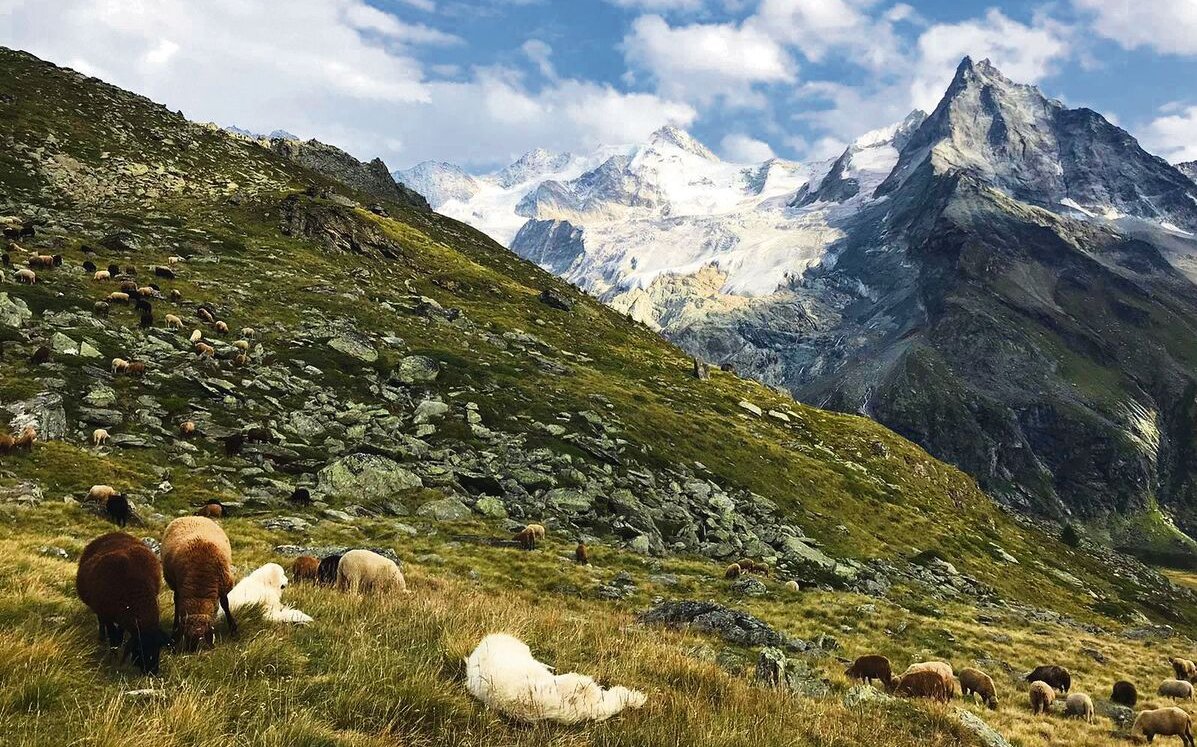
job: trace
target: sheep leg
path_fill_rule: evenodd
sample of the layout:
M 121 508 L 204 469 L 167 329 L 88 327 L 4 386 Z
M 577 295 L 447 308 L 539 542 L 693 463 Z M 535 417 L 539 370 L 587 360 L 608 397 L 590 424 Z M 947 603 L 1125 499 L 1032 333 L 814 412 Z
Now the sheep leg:
M 173 596 L 174 615 L 173 628 L 173 637 L 176 641 L 180 639 L 181 635 L 181 602 L 179 592 L 175 589 Z
M 225 614 L 228 624 L 230 632 L 235 634 L 237 631 L 237 626 L 231 612 L 227 595 L 222 593 L 219 597 L 219 602 Z

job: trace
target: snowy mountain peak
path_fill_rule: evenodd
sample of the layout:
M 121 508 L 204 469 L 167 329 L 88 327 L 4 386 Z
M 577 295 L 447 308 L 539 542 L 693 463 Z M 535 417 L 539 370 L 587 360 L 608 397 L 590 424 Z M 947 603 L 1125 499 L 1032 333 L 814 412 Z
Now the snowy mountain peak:
M 649 145 L 664 146 L 671 146 L 709 160 L 715 161 L 719 160 L 716 155 L 685 131 L 673 125 L 665 125 L 654 132 L 649 139 Z
M 556 173 L 567 167 L 573 157 L 568 153 L 555 153 L 542 148 L 536 148 L 521 156 L 518 160 L 496 173 L 495 177 L 499 185 L 505 188 L 509 188 L 540 176 Z
M 900 152 L 928 116 L 920 110 L 914 110 L 900 122 L 864 134 L 850 144 L 817 184 L 813 181 L 801 188 L 790 204 L 799 207 L 821 202 L 842 203 L 859 195 L 868 196 L 873 192 L 898 161 Z
M 424 196 L 432 208 L 437 209 L 451 200 L 466 201 L 473 197 L 481 187 L 475 179 L 454 164 L 436 161 L 424 161 L 409 169 L 393 172 L 392 176 L 397 182 L 406 186 Z

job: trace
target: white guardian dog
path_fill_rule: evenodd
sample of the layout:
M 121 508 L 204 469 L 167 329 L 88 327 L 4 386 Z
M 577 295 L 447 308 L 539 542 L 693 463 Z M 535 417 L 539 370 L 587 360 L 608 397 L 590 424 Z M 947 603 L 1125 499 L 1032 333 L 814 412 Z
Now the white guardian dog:
M 552 668 L 536 660 L 525 642 L 506 634 L 487 635 L 466 660 L 467 687 L 471 694 L 487 705 L 514 719 L 527 722 L 546 721 L 568 724 L 591 720 L 603 721 L 628 708 L 641 708 L 646 702 L 646 694 L 618 686 L 605 690 L 590 677 L 576 673 L 554 675 Z
M 256 605 L 262 607 L 264 619 L 274 622 L 304 624 L 311 623 L 314 619 L 300 611 L 283 605 L 281 601 L 281 595 L 288 582 L 284 569 L 276 563 L 268 563 L 257 569 L 237 583 L 228 595 L 229 606 L 232 611 L 244 607 Z

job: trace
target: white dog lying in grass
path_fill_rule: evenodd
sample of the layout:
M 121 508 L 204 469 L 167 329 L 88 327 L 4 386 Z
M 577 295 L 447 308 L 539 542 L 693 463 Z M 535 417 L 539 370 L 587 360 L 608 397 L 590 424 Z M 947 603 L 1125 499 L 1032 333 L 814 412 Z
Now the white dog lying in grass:
M 590 677 L 576 673 L 554 675 L 551 668 L 535 659 L 525 643 L 507 633 L 487 635 L 466 660 L 467 687 L 470 693 L 487 705 L 514 719 L 528 722 L 546 720 L 570 725 L 587 720 L 601 721 L 616 715 L 626 708 L 640 708 L 646 703 L 646 697 L 643 693 L 618 686 L 605 690 Z
M 262 607 L 264 619 L 274 622 L 304 624 L 312 622 L 313 618 L 298 610 L 284 606 L 281 602 L 281 595 L 288 582 L 284 569 L 276 563 L 269 563 L 257 569 L 237 583 L 228 595 L 229 606 L 232 611 L 243 607 L 257 605 Z

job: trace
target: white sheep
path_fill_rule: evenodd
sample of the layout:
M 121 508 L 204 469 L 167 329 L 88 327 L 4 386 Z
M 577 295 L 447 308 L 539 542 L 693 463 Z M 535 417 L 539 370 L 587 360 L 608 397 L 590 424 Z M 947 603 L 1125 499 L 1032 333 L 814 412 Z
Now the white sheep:
M 289 584 L 284 569 L 276 563 L 267 563 L 254 571 L 237 583 L 229 593 L 228 598 L 230 609 L 235 611 L 242 607 L 258 605 L 262 608 L 264 619 L 272 622 L 306 624 L 312 622 L 313 618 L 298 610 L 283 605 L 281 601 L 282 590 Z
M 183 330 L 183 321 L 179 316 L 172 314 L 165 314 L 165 321 L 168 326 L 179 330 Z
M 1193 688 L 1192 684 L 1186 681 L 1175 679 L 1167 679 L 1162 682 L 1157 691 L 1157 695 L 1174 698 L 1174 700 L 1179 699 L 1191 700 L 1193 697 Z
M 92 437 L 93 445 L 98 447 L 106 444 L 110 436 L 109 432 L 103 428 L 98 428 L 93 431 Z
M 348 552 L 343 555 L 338 566 L 337 577 L 338 589 L 355 592 L 368 591 L 379 593 L 394 590 L 407 593 L 405 578 L 397 564 L 390 559 L 369 550 L 357 549 Z
M 565 724 L 573 724 L 585 721 L 603 721 L 628 708 L 641 708 L 648 700 L 643 693 L 620 686 L 604 689 L 588 676 L 576 673 L 554 675 L 551 668 L 535 659 L 526 643 L 510 635 L 500 633 L 486 636 L 466 660 L 466 677 L 468 691 L 484 704 L 516 720 L 528 722 L 549 721 Z
M 191 334 L 189 339 L 192 344 L 198 343 L 199 341 L 203 339 L 203 334 L 201 330 L 195 329 Z

